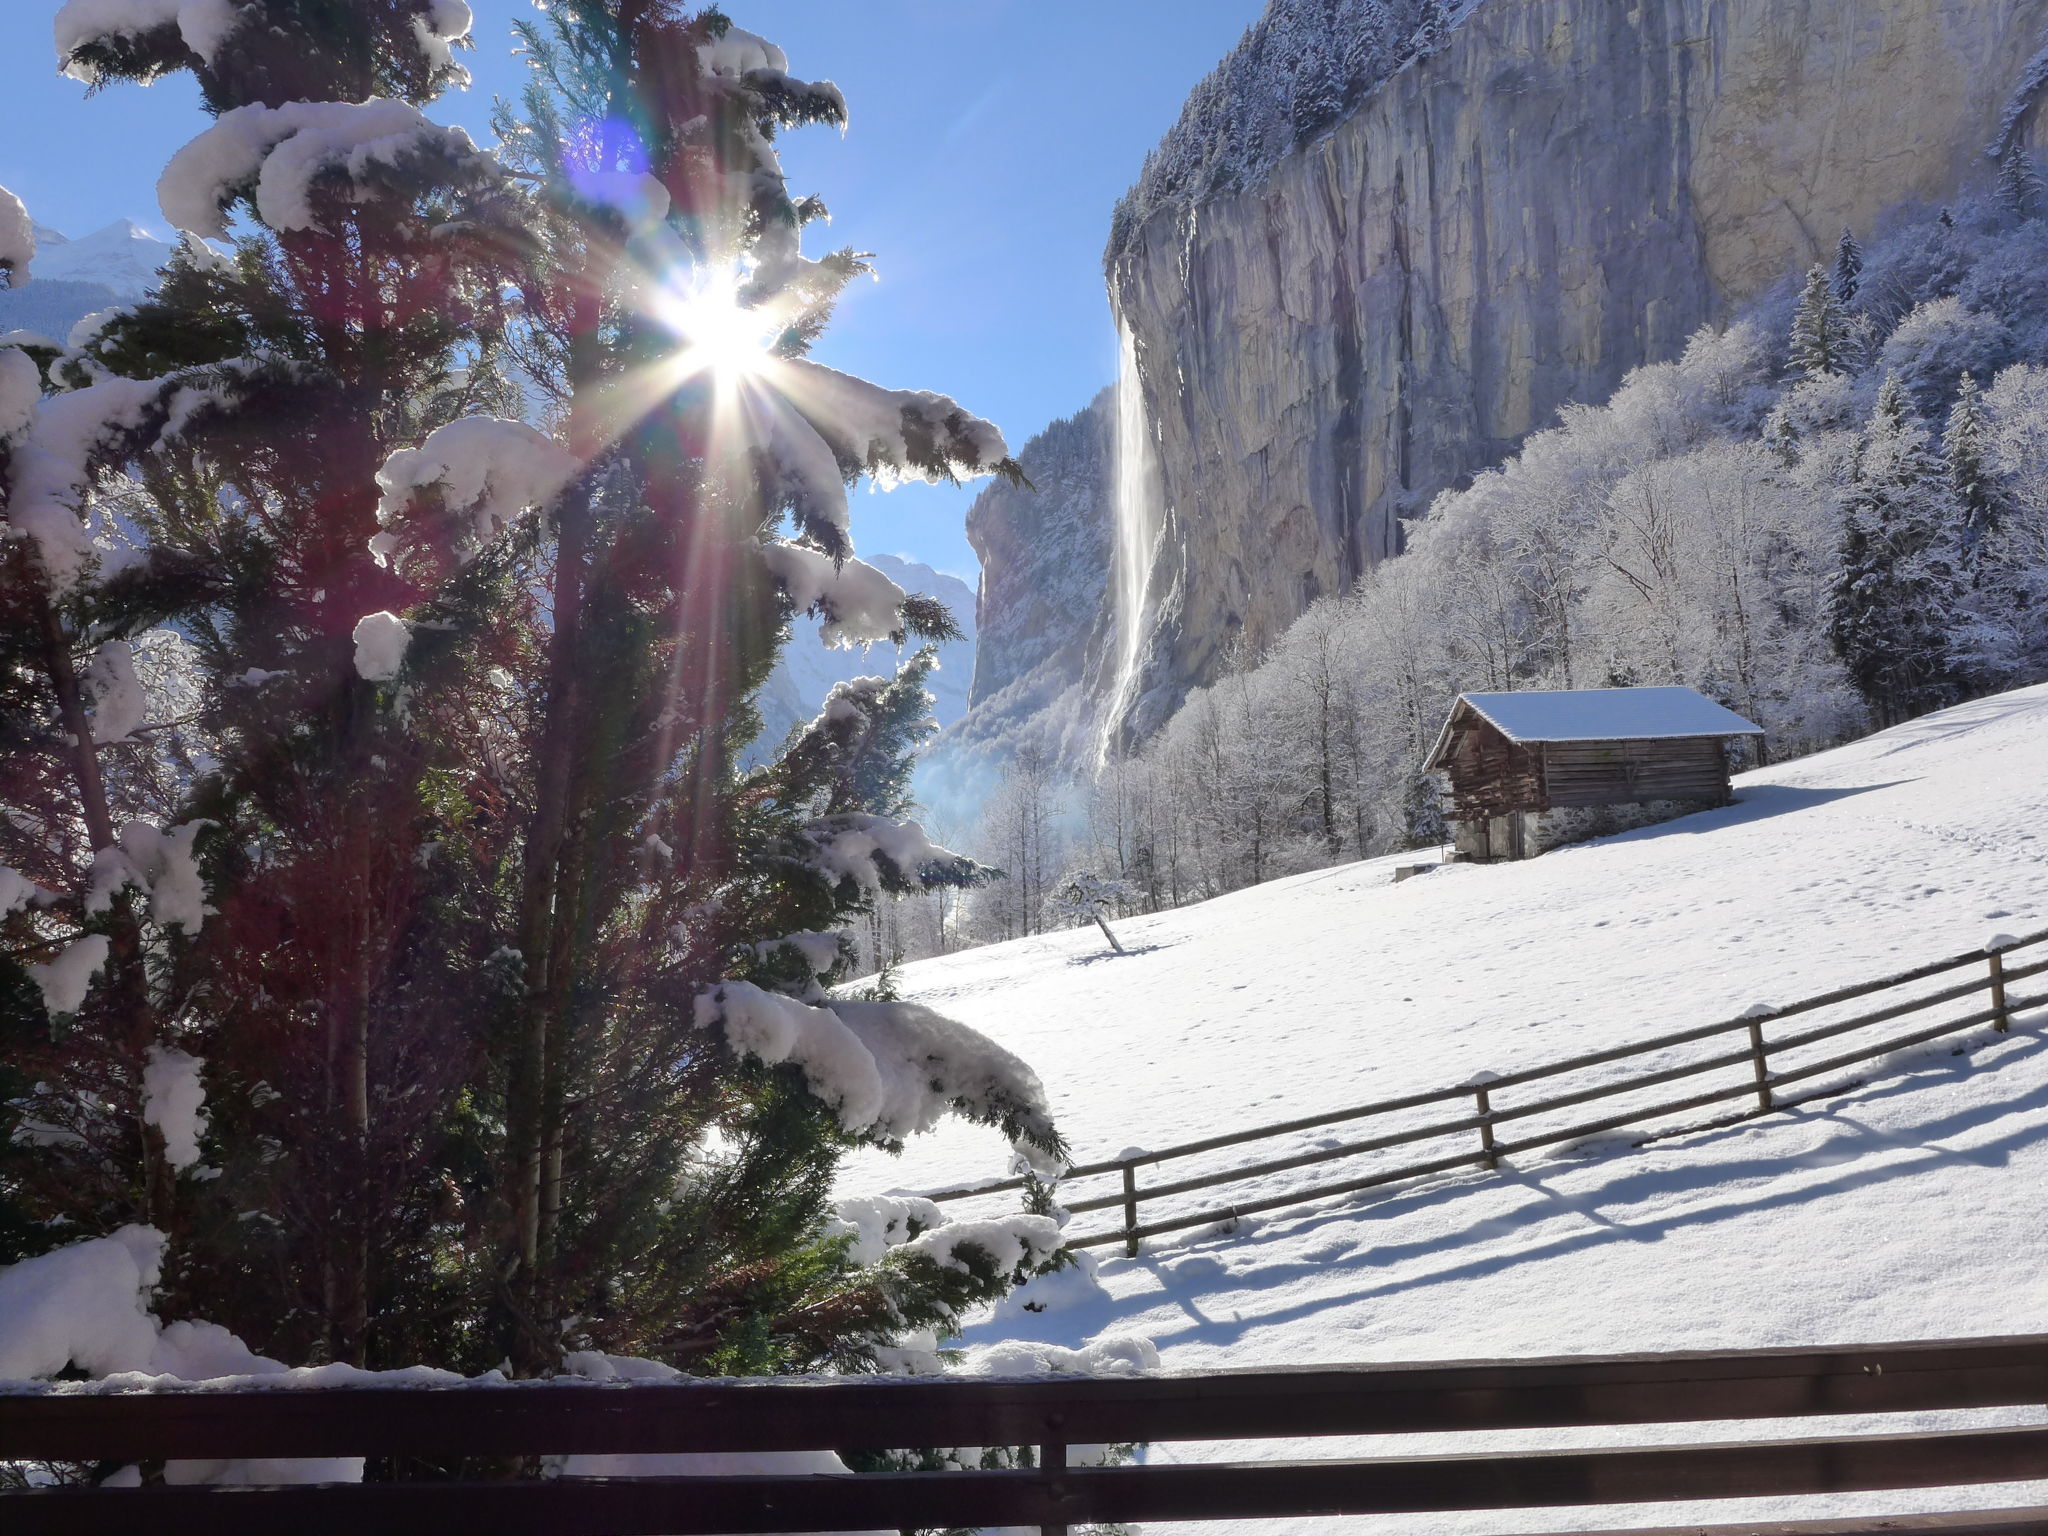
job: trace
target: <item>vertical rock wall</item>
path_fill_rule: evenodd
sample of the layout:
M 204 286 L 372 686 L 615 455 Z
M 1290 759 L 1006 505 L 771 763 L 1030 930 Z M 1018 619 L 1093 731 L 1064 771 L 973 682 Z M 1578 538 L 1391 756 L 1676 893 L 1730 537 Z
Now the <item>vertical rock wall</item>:
M 2027 62 L 2048 38 L 2048 0 L 1483 0 L 1446 49 L 1394 78 L 1326 137 L 1283 161 L 1259 188 L 1154 214 L 1111 259 L 1112 300 L 1135 333 L 1164 480 L 1166 526 L 1152 580 L 1157 620 L 1132 721 L 1140 734 L 1219 670 L 1233 643 L 1264 646 L 1319 594 L 1342 589 L 1399 546 L 1399 518 L 1420 513 L 1437 491 L 1498 460 L 1567 401 L 1602 399 L 1631 367 L 1676 355 L 1688 335 L 1831 249 L 1845 223 L 1865 234 L 1885 208 L 1908 200 L 1944 201 L 1992 176 L 1984 149 Z M 982 625 L 990 626 L 991 575 L 984 575 Z

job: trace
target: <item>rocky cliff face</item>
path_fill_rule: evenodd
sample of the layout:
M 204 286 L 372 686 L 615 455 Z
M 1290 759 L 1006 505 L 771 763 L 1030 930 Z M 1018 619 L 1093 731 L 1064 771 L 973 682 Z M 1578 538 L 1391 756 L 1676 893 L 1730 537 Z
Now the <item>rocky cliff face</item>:
M 1444 47 L 1397 73 L 1322 139 L 1289 155 L 1248 191 L 1157 209 L 1110 253 L 1112 300 L 1134 334 L 1163 484 L 1162 528 L 1150 577 L 1154 621 L 1131 722 L 1142 731 L 1218 670 L 1231 642 L 1268 643 L 1319 594 L 1343 588 L 1400 545 L 1399 520 L 1506 451 L 1568 401 L 1602 399 L 1630 367 L 1676 355 L 1688 334 L 1830 250 L 1844 224 L 1866 234 L 1889 205 L 1946 200 L 1993 174 L 1985 151 L 2048 28 L 2048 0 L 1481 0 Z
M 1026 744 L 1054 757 L 1078 760 L 1092 742 L 1095 716 L 1085 679 L 1112 645 L 1114 620 L 1105 597 L 1111 562 L 1113 462 L 1111 390 L 1104 390 L 1085 410 L 1050 425 L 1017 454 L 1031 489 L 996 482 L 979 494 L 968 513 L 967 534 L 981 562 L 974 669 L 967 717 L 950 727 L 922 758 L 916 781 L 918 797 L 941 821 L 963 827 L 998 779 L 1003 762 Z

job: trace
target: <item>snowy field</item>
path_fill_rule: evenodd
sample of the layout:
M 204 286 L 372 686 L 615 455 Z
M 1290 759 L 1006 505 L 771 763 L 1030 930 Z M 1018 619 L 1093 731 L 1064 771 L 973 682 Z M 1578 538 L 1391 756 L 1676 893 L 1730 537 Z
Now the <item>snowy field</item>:
M 1824 755 L 1742 776 L 1736 806 L 1509 866 L 1445 868 L 1394 886 L 1390 860 L 1347 866 L 1116 926 L 1130 956 L 1111 958 L 1091 928 L 906 966 L 903 991 L 989 1033 L 1039 1067 L 1080 1162 L 1533 1065 L 1794 999 L 2048 927 L 2048 688 L 2033 688 L 1940 713 Z M 2003 1036 L 1979 1030 L 1904 1054 L 1781 1115 L 1635 1146 L 1627 1136 L 1515 1158 L 1501 1175 L 1455 1174 L 1151 1242 L 1136 1261 L 1106 1247 L 1098 1269 L 1041 1282 L 969 1334 L 970 1347 L 1016 1338 L 1072 1347 L 1120 1334 L 1149 1336 L 1169 1369 L 1834 1343 L 2048 1330 L 2048 1009 Z M 2048 1502 L 2048 1484 L 1963 1491 L 1485 1515 L 1216 1524 L 1217 1531 L 1523 1531 Z M 931 1188 L 1004 1172 L 1003 1148 L 992 1134 L 957 1127 L 851 1168 L 846 1192 Z M 1846 1420 L 1501 1435 L 1500 1446 L 1828 1434 Z M 1393 1440 L 1268 1442 L 1248 1454 L 1276 1457 L 1476 1450 L 1473 1437 L 1417 1436 Z M 2034 1413 L 1893 1417 L 1889 1429 L 2042 1419 Z M 1272 1176 L 1260 1189 L 1341 1176 L 1341 1164 Z M 1155 1460 L 1221 1456 L 1227 1447 L 1160 1446 Z M 1012 1368 L 1029 1352 L 995 1351 Z

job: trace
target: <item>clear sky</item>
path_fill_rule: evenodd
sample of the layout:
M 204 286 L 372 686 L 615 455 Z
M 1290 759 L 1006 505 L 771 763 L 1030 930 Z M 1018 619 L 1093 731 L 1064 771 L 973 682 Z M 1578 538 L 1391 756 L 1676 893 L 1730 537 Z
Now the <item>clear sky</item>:
M 835 79 L 847 94 L 852 122 L 845 137 L 814 127 L 785 137 L 784 160 L 795 189 L 824 196 L 835 224 L 810 236 L 812 250 L 844 244 L 875 253 L 880 281 L 856 287 L 816 352 L 820 360 L 893 386 L 939 389 L 1000 423 L 1014 448 L 1050 420 L 1078 409 L 1115 375 L 1115 348 L 1098 262 L 1111 208 L 1192 88 L 1263 8 L 1262 0 L 726 0 L 729 16 L 784 46 L 799 77 Z M 57 0 L 0 0 L 0 182 L 21 196 L 39 221 L 76 237 L 124 216 L 167 235 L 154 198 L 154 180 L 168 154 L 203 127 L 194 92 L 183 77 L 148 89 L 118 84 L 94 96 L 55 73 L 48 25 Z M 855 540 L 863 550 L 903 553 L 974 579 L 975 565 L 961 523 L 971 491 L 913 486 L 856 501 Z M 447 97 L 433 113 L 487 142 L 490 95 L 515 89 L 519 76 L 507 44 L 510 21 L 529 12 L 529 0 L 475 0 L 477 50 L 466 57 L 477 88 Z

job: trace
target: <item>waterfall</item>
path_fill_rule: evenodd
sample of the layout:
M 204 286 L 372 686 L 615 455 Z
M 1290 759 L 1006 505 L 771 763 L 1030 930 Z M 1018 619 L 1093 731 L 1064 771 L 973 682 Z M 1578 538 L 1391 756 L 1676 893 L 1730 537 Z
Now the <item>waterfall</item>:
M 1118 317 L 1119 367 L 1115 396 L 1115 541 L 1113 561 L 1117 654 L 1112 688 L 1099 731 L 1098 764 L 1109 760 L 1129 708 L 1137 698 L 1145 643 L 1149 631 L 1148 590 L 1160 532 L 1159 495 L 1134 338 L 1127 324 Z

